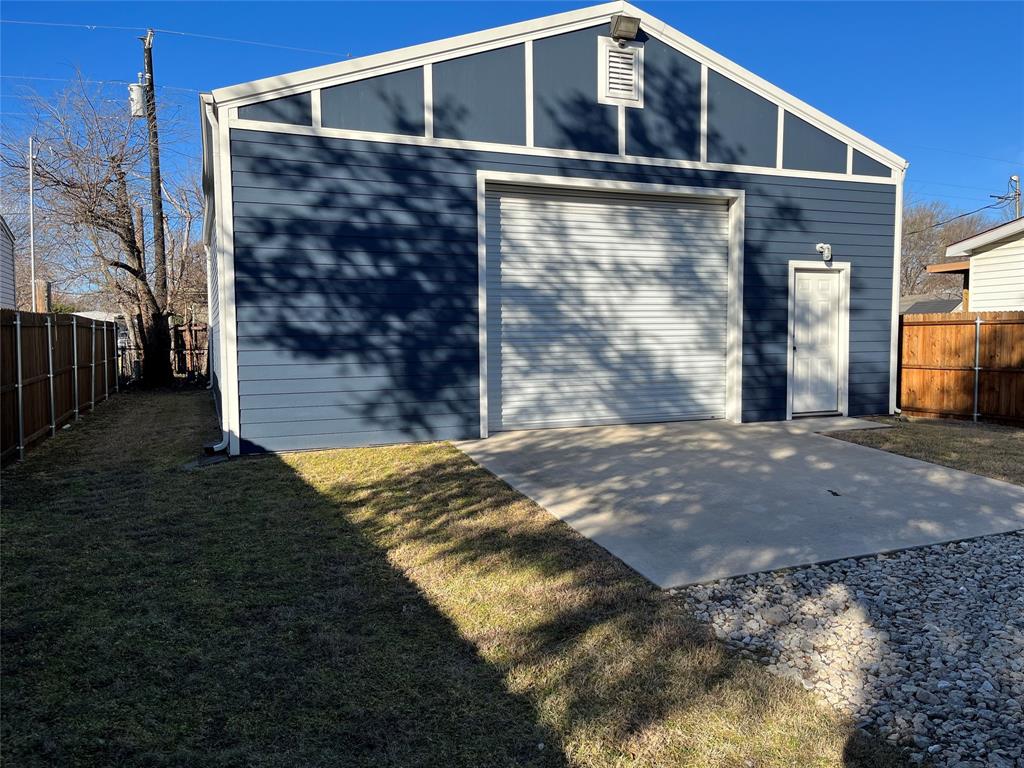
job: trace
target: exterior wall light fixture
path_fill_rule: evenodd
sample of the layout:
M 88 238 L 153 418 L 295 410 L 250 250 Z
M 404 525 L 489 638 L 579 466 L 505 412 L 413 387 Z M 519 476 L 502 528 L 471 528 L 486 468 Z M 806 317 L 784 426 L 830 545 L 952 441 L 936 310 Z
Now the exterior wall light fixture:
M 635 40 L 639 31 L 640 25 L 640 18 L 634 17 L 619 14 L 612 17 L 611 22 L 611 37 L 615 39 L 621 47 L 625 47 L 625 42 Z

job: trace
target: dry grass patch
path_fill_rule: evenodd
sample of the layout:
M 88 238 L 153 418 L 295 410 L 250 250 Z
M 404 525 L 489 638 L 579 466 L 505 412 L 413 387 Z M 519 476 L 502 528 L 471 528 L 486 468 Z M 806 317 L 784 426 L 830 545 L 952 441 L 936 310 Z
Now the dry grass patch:
M 238 460 L 194 472 L 184 467 L 213 426 L 208 393 L 121 395 L 80 425 L 43 445 L 22 465 L 4 473 L 2 735 L 5 761 L 13 765 L 396 766 L 880 766 L 901 764 L 898 754 L 850 735 L 849 723 L 797 687 L 729 654 L 663 593 L 453 449 L 439 444 L 311 453 Z
M 891 429 L 825 433 L 828 436 L 992 478 L 1024 486 L 1024 428 L 956 420 L 911 419 L 905 420 L 892 417 L 878 417 L 871 420 L 889 425 Z
M 733 658 L 678 606 L 641 577 L 458 452 L 443 444 L 290 455 L 284 458 L 307 483 L 332 499 L 342 515 L 355 522 L 455 625 L 485 661 L 500 670 L 510 691 L 533 702 L 540 722 L 554 734 L 570 764 L 594 766 L 900 765 L 897 754 L 850 738 L 849 724 L 792 684 L 773 677 L 757 665 Z

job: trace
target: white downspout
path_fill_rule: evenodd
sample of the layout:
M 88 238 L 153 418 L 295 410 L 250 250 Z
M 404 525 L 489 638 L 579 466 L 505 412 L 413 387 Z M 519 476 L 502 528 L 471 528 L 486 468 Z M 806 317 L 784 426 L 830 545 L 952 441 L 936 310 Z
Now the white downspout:
M 206 389 L 212 390 L 214 365 L 210 350 L 212 335 L 210 330 L 213 317 L 212 308 L 213 289 L 218 290 L 218 297 L 222 299 L 219 285 L 213 286 L 211 271 L 212 260 L 218 257 L 209 246 L 210 222 L 204 218 L 204 244 L 207 262 L 208 343 L 207 347 L 208 365 L 210 372 L 210 381 Z M 206 196 L 205 217 L 213 216 L 215 223 L 218 219 L 217 202 L 217 157 L 218 143 L 210 140 L 209 153 L 204 151 L 204 165 L 209 159 L 209 169 L 212 190 L 204 190 Z M 222 453 L 228 450 L 230 443 L 229 430 L 225 429 L 225 422 L 222 402 L 217 414 L 223 436 L 219 442 L 205 447 L 205 451 L 209 454 Z M 210 125 L 210 136 L 214 135 L 211 122 L 212 98 L 201 94 L 201 116 L 204 124 L 202 134 L 204 146 L 207 142 L 207 126 Z M 222 340 L 216 351 L 219 356 L 223 345 Z M 218 317 L 218 328 L 223 331 Z M 220 276 L 220 269 L 218 269 L 218 284 Z M 223 399 L 223 384 L 221 394 Z

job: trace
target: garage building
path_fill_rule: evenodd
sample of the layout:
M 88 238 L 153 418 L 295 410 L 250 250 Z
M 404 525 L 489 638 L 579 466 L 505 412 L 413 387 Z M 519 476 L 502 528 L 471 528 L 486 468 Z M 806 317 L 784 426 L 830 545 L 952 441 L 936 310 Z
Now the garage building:
M 887 413 L 893 409 L 899 232 L 906 161 L 629 4 L 616 2 L 212 91 L 202 96 L 207 245 L 210 270 L 211 366 L 226 446 L 232 454 L 480 437 L 502 430 L 692 419 L 759 421 L 818 415 Z

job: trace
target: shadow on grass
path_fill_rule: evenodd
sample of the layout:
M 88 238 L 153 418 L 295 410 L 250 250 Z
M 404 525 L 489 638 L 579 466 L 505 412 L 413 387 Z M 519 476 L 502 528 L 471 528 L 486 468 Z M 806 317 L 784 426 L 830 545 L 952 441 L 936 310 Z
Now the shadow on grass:
M 3 735 L 5 758 L 12 765 L 564 765 L 556 738 L 539 725 L 530 702 L 508 692 L 498 671 L 482 661 L 464 637 L 383 554 L 287 465 L 272 456 L 188 473 L 179 468 L 198 444 L 208 409 L 203 395 L 129 395 L 4 476 Z
M 341 513 L 359 526 L 450 617 L 483 657 L 535 703 L 544 723 L 558 732 L 569 759 L 586 765 L 793 765 L 904 766 L 903 751 L 850 732 L 839 717 L 831 718 L 804 692 L 731 655 L 672 600 L 611 555 L 554 518 L 463 455 L 447 447 L 427 445 L 352 451 L 354 466 L 340 467 L 337 453 L 295 455 L 288 459 L 310 483 L 328 493 Z
M 670 765 L 823 765 L 838 763 L 848 729 L 793 687 L 729 656 L 671 601 L 616 560 L 563 526 L 451 448 L 439 444 L 256 458 L 189 472 L 183 466 L 212 425 L 207 393 L 128 394 L 4 475 L 3 741 L 10 764 L 455 766 Z M 848 765 L 898 764 L 871 745 L 849 747 Z

